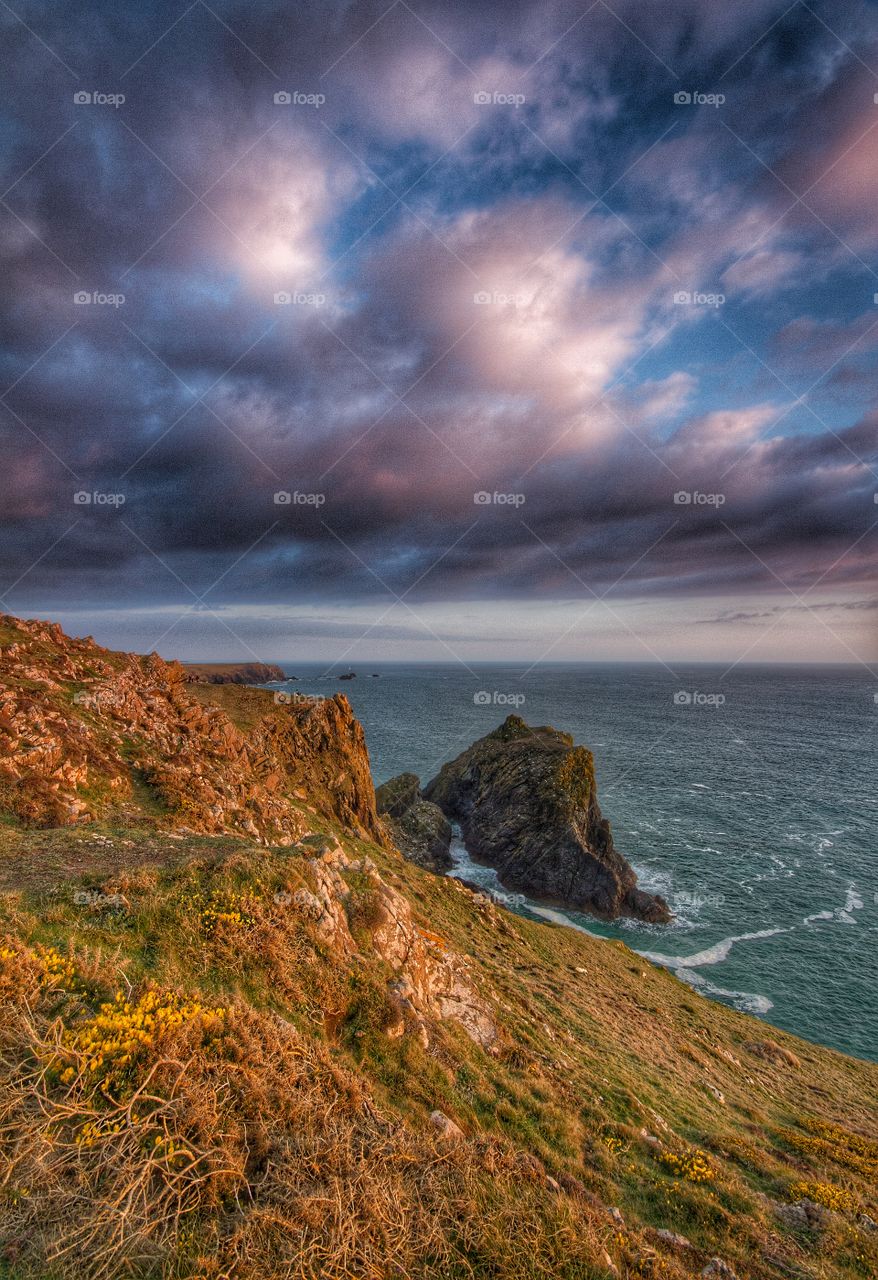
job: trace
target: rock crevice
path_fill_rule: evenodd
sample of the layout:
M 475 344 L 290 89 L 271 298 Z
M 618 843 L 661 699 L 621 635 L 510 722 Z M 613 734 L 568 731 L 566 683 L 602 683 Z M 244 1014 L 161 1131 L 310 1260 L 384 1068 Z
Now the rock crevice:
M 350 872 L 364 879 L 374 900 L 373 917 L 369 931 L 371 946 L 394 973 L 387 990 L 397 1016 L 389 1031 L 392 1036 L 402 1034 L 408 1021 L 426 1045 L 429 1040 L 428 1021 L 449 1019 L 457 1022 L 476 1043 L 490 1050 L 498 1039 L 498 1028 L 488 1003 L 479 995 L 468 972 L 466 960 L 440 937 L 416 923 L 408 899 L 384 880 L 370 857 L 351 859 L 339 843 L 330 837 L 321 851 L 307 860 L 314 889 L 300 888 L 293 897 L 299 910 L 313 920 L 322 939 L 349 960 L 360 948 L 350 929 L 347 907 L 352 893 L 345 877 Z

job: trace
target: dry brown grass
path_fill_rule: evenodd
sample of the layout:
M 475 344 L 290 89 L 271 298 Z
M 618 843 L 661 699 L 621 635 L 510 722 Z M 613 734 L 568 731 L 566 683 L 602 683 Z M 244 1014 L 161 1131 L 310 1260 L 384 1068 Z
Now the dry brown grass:
M 206 1043 L 196 1023 L 181 1024 L 148 1047 L 124 1082 L 101 1083 L 89 1069 L 89 1054 L 71 1048 L 69 1030 L 86 1019 L 88 1000 L 43 979 L 44 967 L 38 955 L 18 946 L 7 971 L 0 1059 L 0 1136 L 3 1153 L 4 1235 L 17 1243 L 9 1258 L 19 1274 L 104 1279 L 125 1275 L 283 1277 L 369 1277 L 433 1275 L 587 1275 L 609 1227 L 587 1200 L 552 1190 L 539 1163 L 494 1138 L 451 1146 L 428 1131 L 417 1132 L 377 1107 L 362 1079 L 333 1061 L 325 1046 L 299 1035 L 288 1023 L 240 1004 L 228 1012 L 221 1031 Z
M 391 1042 L 382 1032 L 387 973 L 368 943 L 369 904 L 351 879 L 360 953 L 344 961 L 289 904 L 297 886 L 311 883 L 306 862 L 293 851 L 248 848 L 240 842 L 193 839 L 146 865 L 155 843 L 132 832 L 133 846 L 106 845 L 105 880 L 97 876 L 98 835 L 87 849 L 90 886 L 124 894 L 129 907 L 119 913 L 75 904 L 71 881 L 60 887 L 44 867 L 36 888 L 0 897 L 0 919 L 15 938 L 0 969 L 0 1276 L 5 1280 L 111 1280 L 125 1276 L 243 1280 L 447 1277 L 452 1280 L 612 1280 L 614 1264 L 622 1280 L 696 1278 L 716 1254 L 729 1261 L 740 1280 L 870 1280 L 878 1271 L 878 1244 L 858 1220 L 859 1207 L 875 1217 L 872 1131 L 878 1088 L 876 1069 L 777 1032 L 771 1036 L 799 1065 L 751 1051 L 762 1032 L 752 1019 L 703 1000 L 621 947 L 480 908 L 466 891 L 371 846 L 359 846 L 418 908 L 419 921 L 470 958 L 473 977 L 504 1025 L 503 1051 L 487 1055 L 450 1023 L 432 1025 L 428 1049 L 410 1034 Z M 163 992 L 164 1008 L 190 1011 L 125 1063 L 89 1071 L 87 1030 L 121 986 L 133 1010 L 150 989 Z M 799 1183 L 817 1186 L 835 1206 L 821 1226 L 803 1234 L 776 1214 Z M 711 1178 L 691 1179 L 661 1156 L 708 1152 Z M 464 1129 L 463 1141 L 443 1142 L 427 1121 L 438 1106 Z M 221 1019 L 189 1016 L 197 1004 L 226 1010 Z M 654 1228 L 682 1233 L 692 1245 L 671 1245 Z M 613 1222 L 608 1205 L 620 1205 L 625 1224 Z

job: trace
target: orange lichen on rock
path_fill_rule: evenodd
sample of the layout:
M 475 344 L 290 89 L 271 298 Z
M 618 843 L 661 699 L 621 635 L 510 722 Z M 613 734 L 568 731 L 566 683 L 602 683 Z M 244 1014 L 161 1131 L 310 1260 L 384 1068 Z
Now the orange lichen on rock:
M 118 814 L 200 834 L 234 833 L 265 843 L 290 844 L 311 827 L 300 800 L 305 794 L 312 810 L 372 838 L 382 838 L 363 733 L 345 697 L 277 705 L 268 691 L 235 688 L 231 693 L 248 697 L 249 724 L 240 728 L 227 711 L 197 697 L 179 665 L 153 654 L 146 656 L 105 651 L 90 639 L 68 638 L 57 625 L 0 616 L 0 808 L 26 824 L 41 827 L 65 826 Z

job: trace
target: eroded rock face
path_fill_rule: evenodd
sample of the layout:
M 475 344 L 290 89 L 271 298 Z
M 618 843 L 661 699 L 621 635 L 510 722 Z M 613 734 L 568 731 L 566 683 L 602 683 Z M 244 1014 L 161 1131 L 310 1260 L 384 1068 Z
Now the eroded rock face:
M 376 792 L 376 803 L 379 813 L 388 816 L 396 845 L 407 859 L 426 869 L 439 872 L 446 870 L 452 865 L 449 849 L 452 832 L 450 824 L 440 808 L 422 796 L 419 777 L 412 773 L 403 773 L 383 784 Z
M 607 918 L 628 915 L 652 921 L 666 921 L 671 917 L 665 900 L 639 890 L 633 870 L 614 846 L 611 830 L 598 805 L 592 752 L 574 744 L 571 736 L 549 728 L 530 728 L 519 716 L 510 716 L 498 729 L 475 743 L 449 764 L 423 789 L 425 797 L 439 805 L 448 818 L 459 822 L 471 855 L 496 868 L 506 887 Z
M 345 875 L 352 872 L 363 878 L 375 899 L 374 919 L 369 932 L 374 950 L 395 972 L 388 991 L 399 1017 L 387 1033 L 400 1035 L 408 1022 L 427 1044 L 429 1020 L 452 1019 L 458 1023 L 476 1043 L 489 1050 L 497 1041 L 497 1026 L 488 1003 L 478 994 L 468 973 L 467 962 L 440 937 L 415 922 L 409 900 L 382 879 L 373 861 L 367 857 L 352 860 L 338 842 L 329 838 L 317 856 L 307 859 L 313 881 L 313 889 L 299 889 L 293 898 L 298 909 L 315 923 L 322 938 L 346 959 L 358 951 L 358 943 L 351 933 L 347 907 L 352 892 Z
M 340 821 L 354 833 L 383 841 L 363 732 L 344 697 L 276 706 L 269 692 L 245 690 L 259 705 L 245 728 L 239 728 L 223 710 L 197 701 L 185 683 L 182 668 L 155 655 L 143 656 L 107 651 L 88 639 L 71 639 L 57 625 L 0 616 L 0 809 L 36 826 L 62 826 L 90 820 L 115 812 L 168 827 L 204 834 L 236 833 L 264 843 L 290 844 L 309 828 L 306 808 Z

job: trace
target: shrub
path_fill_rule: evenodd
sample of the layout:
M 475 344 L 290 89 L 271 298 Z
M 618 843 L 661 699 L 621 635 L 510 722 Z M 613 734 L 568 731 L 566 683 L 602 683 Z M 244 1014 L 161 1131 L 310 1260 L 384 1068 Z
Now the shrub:
M 661 1162 L 673 1175 L 695 1183 L 704 1183 L 712 1181 L 715 1177 L 715 1173 L 705 1153 L 699 1150 L 680 1155 L 667 1151 L 661 1153 L 660 1158 Z

